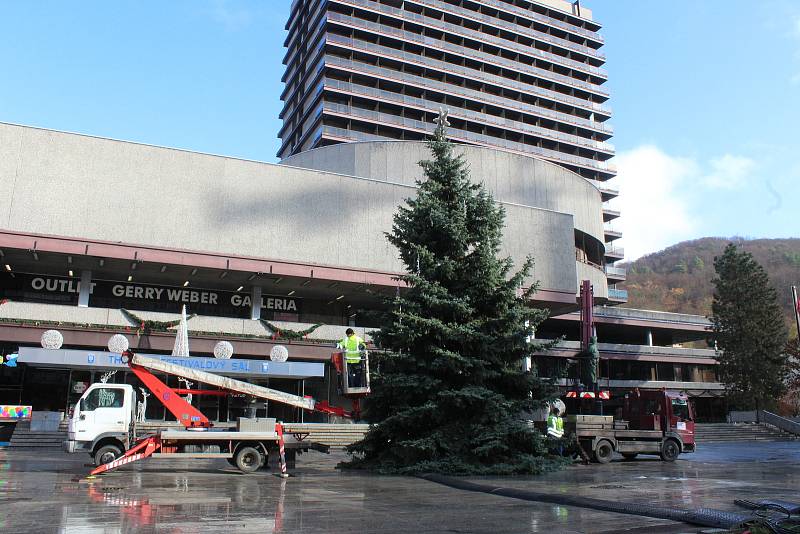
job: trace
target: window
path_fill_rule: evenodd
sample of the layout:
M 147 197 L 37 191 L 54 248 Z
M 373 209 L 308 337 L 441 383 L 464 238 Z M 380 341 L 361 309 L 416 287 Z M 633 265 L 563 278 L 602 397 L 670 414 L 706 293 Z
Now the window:
M 675 398 L 671 399 L 673 415 L 681 420 L 686 421 L 690 419 L 689 412 L 688 401 L 685 399 Z
M 81 411 L 93 411 L 98 408 L 117 408 L 123 406 L 124 398 L 124 390 L 119 388 L 98 388 L 90 392 L 90 394 L 81 402 Z

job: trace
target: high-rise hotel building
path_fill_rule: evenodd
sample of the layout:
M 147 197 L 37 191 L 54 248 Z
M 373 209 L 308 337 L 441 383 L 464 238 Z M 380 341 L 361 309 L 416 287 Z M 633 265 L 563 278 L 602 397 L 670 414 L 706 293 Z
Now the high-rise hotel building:
M 595 183 L 607 202 L 618 193 L 602 183 L 616 175 L 608 160 L 613 157 L 611 115 L 605 83 L 603 39 L 590 11 L 578 3 L 555 0 L 294 0 L 287 28 L 281 138 L 280 159 L 317 147 L 344 142 L 393 139 L 402 140 L 424 140 L 435 127 L 433 120 L 441 107 L 449 109 L 450 137 L 455 141 L 535 156 L 564 166 Z M 611 243 L 621 235 L 607 225 L 603 258 L 588 258 L 606 264 L 610 287 L 624 279 L 624 271 L 610 265 L 623 256 Z M 605 209 L 602 216 L 606 223 L 620 216 L 615 210 Z

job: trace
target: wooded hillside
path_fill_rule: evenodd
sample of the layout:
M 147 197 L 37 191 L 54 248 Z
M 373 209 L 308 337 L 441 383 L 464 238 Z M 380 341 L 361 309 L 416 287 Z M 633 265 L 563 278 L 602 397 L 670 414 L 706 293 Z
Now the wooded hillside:
M 790 285 L 800 285 L 800 239 L 758 239 L 748 240 L 741 238 L 704 238 L 696 240 L 681 242 L 662 251 L 645 256 L 628 265 L 627 281 L 625 286 L 628 290 L 629 299 L 627 307 L 706 315 L 710 313 L 713 288 L 710 282 L 714 275 L 713 259 L 722 252 L 727 243 L 732 242 L 752 255 L 766 270 L 772 283 L 778 291 L 781 306 L 784 310 L 791 337 L 797 336 L 792 308 Z

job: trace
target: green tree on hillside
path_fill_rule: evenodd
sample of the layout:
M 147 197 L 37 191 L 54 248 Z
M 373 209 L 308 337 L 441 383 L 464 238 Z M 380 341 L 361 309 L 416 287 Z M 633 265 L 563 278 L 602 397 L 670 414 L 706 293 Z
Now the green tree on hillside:
M 751 254 L 740 250 L 734 244 L 729 244 L 721 256 L 715 257 L 714 262 L 716 277 L 711 281 L 715 288 L 712 304 L 712 321 L 714 336 L 719 351 L 718 356 L 720 376 L 733 401 L 743 407 L 761 408 L 773 404 L 785 392 L 790 360 L 784 352 L 787 340 L 787 331 L 775 289 L 770 285 L 766 272 L 753 258 Z
M 460 474 L 481 473 L 534 473 L 559 466 L 561 461 L 548 455 L 544 437 L 521 419 L 521 412 L 537 409 L 557 394 L 551 385 L 532 372 L 522 371 L 522 361 L 543 347 L 528 341 L 535 329 L 546 317 L 546 312 L 530 307 L 530 299 L 538 285 L 520 290 L 533 265 L 530 259 L 513 275 L 511 258 L 498 258 L 501 245 L 504 212 L 482 185 L 471 182 L 463 156 L 455 154 L 441 121 L 429 146 L 434 159 L 420 162 L 426 178 L 418 181 L 418 195 L 399 208 L 388 240 L 398 249 L 407 274 L 401 277 L 408 285 L 408 291 L 397 296 L 373 338 L 385 350 L 372 377 L 372 391 L 364 416 L 373 425 L 363 440 L 348 448 L 355 458 L 343 466 L 397 473 L 439 472 Z

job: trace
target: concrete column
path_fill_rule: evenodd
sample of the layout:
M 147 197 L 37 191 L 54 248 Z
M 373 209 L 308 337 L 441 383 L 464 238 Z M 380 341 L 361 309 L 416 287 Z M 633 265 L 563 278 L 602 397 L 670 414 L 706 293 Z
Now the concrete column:
M 259 286 L 253 286 L 251 293 L 251 319 L 256 320 L 260 319 L 262 300 L 262 288 Z
M 89 270 L 83 270 L 81 273 L 80 287 L 78 303 L 78 307 L 89 307 L 89 298 L 91 289 L 92 281 L 92 272 Z
M 646 333 L 646 342 L 647 346 L 653 346 L 653 337 L 652 330 L 647 328 Z

